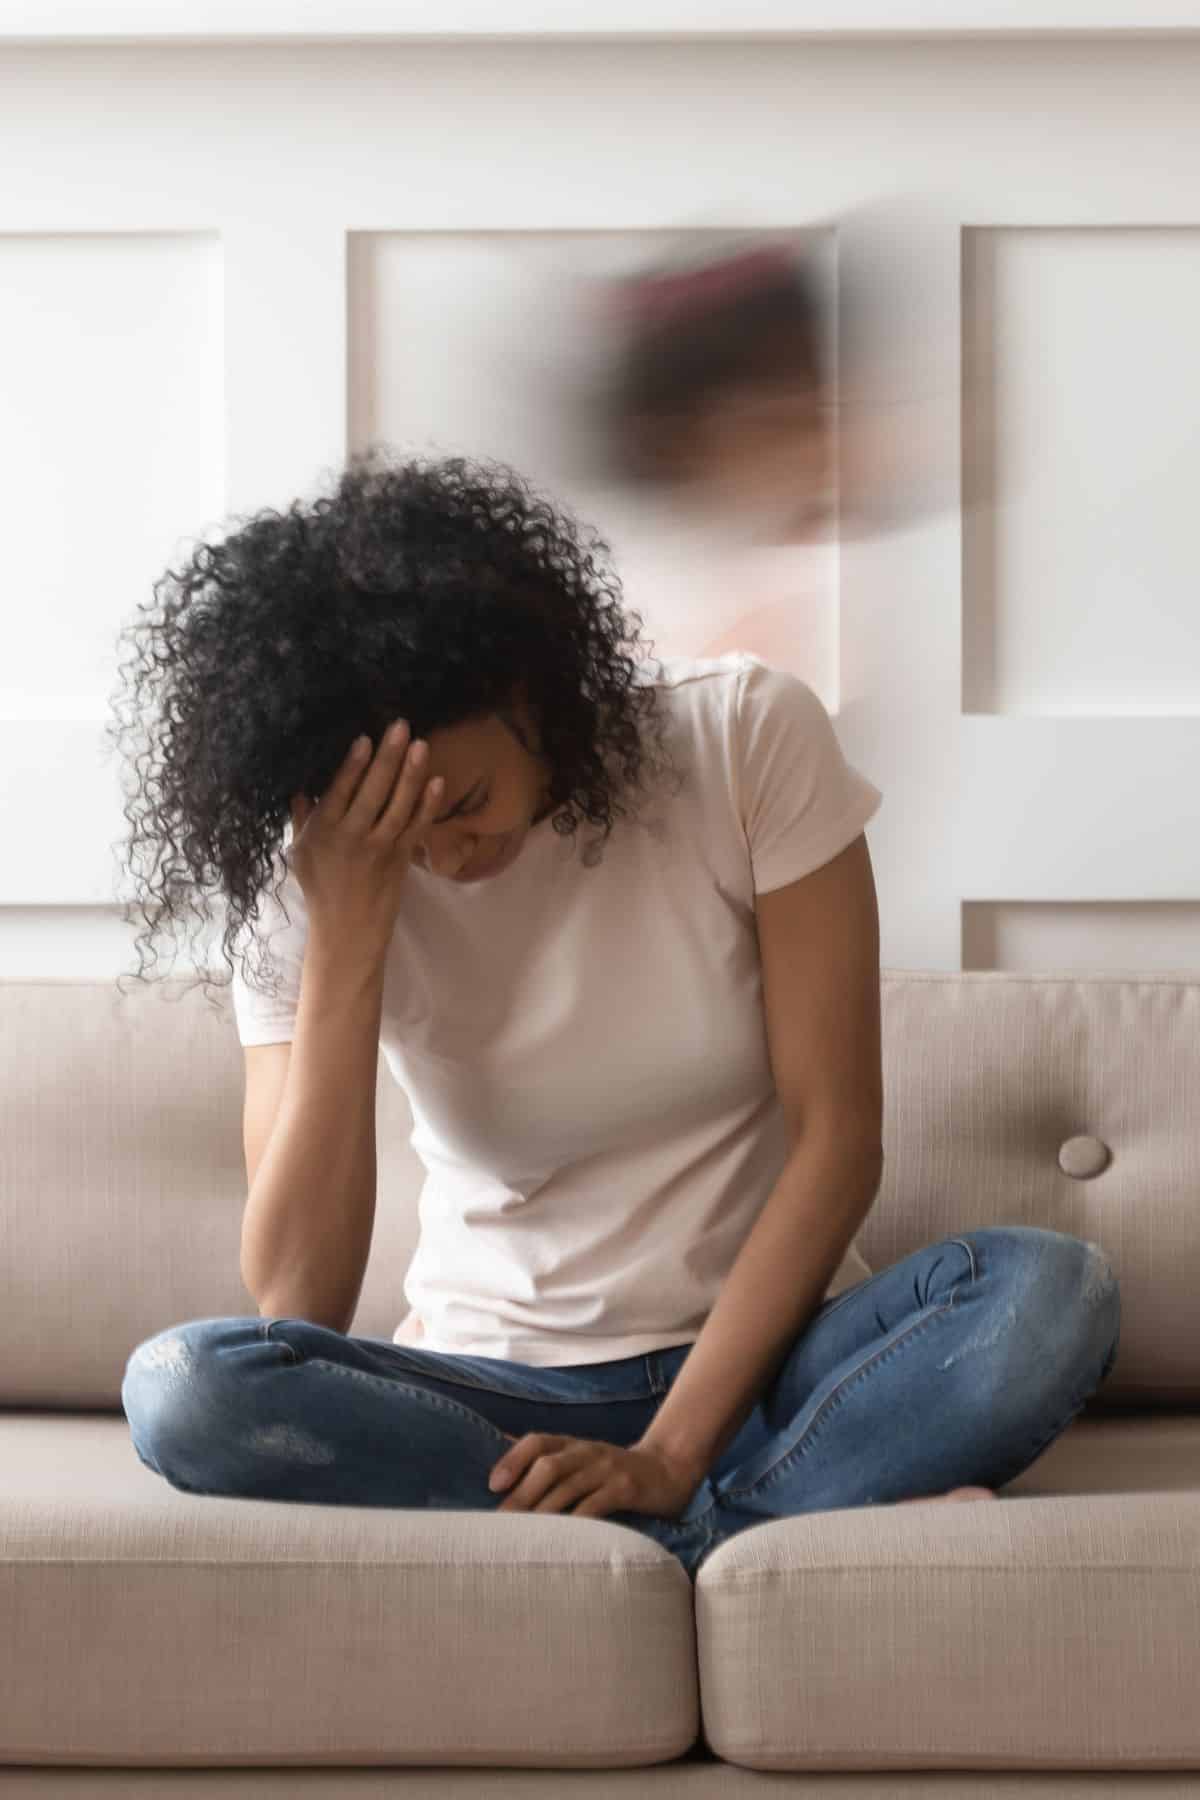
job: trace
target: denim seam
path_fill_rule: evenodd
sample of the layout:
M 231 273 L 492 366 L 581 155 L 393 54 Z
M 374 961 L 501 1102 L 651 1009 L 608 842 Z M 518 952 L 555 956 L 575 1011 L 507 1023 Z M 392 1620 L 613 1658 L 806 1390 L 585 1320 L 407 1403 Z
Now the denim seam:
M 935 1318 L 952 1307 L 962 1282 L 960 1277 L 950 1291 L 950 1300 L 946 1301 L 946 1305 L 926 1314 L 899 1337 L 894 1337 L 848 1373 L 824 1401 L 824 1405 L 789 1449 L 760 1476 L 747 1487 L 715 1487 L 719 1499 L 733 1499 L 746 1494 L 756 1494 L 784 1476 L 804 1451 L 801 1446 L 825 1417 L 834 1401 L 840 1401 L 848 1382 L 854 1381 L 882 1357 L 902 1343 L 931 1318 Z M 970 1281 L 979 1281 L 979 1266 L 972 1245 L 964 1238 L 946 1238 L 947 1244 L 961 1244 L 970 1263 Z M 867 1282 L 859 1283 L 854 1292 L 860 1291 L 875 1276 L 867 1276 Z M 851 1289 L 847 1289 L 846 1294 L 838 1294 L 838 1303 L 851 1295 Z M 837 1302 L 828 1311 L 837 1313 Z M 876 1274 L 886 1274 L 885 1269 L 876 1269 Z
M 605 1405 L 611 1403 L 644 1403 L 654 1397 L 653 1391 L 588 1391 L 564 1395 L 546 1394 L 521 1386 L 518 1379 L 513 1385 L 485 1382 L 448 1365 L 434 1370 L 424 1368 L 410 1370 L 414 1375 L 422 1374 L 478 1392 L 549 1405 Z
M 322 1367 L 337 1375 L 371 1383 L 380 1384 L 389 1391 L 400 1391 L 407 1397 L 413 1398 L 436 1409 L 452 1412 L 481 1425 L 498 1438 L 505 1440 L 509 1436 L 482 1415 L 452 1399 L 419 1387 L 415 1387 L 391 1377 L 373 1374 L 322 1358 L 314 1357 L 306 1359 L 308 1367 Z
M 547 1394 L 517 1385 L 496 1385 L 476 1380 L 452 1368 L 432 1370 L 422 1368 L 405 1371 L 415 1377 L 426 1375 L 450 1385 L 460 1386 L 471 1392 L 548 1406 L 603 1406 L 611 1404 L 645 1404 L 655 1397 L 653 1392 L 584 1392 L 565 1395 Z M 372 1378 L 388 1380 L 386 1375 Z M 349 1371 L 357 1373 L 370 1373 L 365 1371 Z
M 263 1321 L 259 1331 L 260 1340 L 274 1344 L 286 1350 L 293 1366 L 299 1363 L 301 1359 L 299 1352 L 285 1338 L 275 1339 L 271 1336 L 272 1325 L 278 1321 L 270 1318 Z
M 972 1282 L 979 1278 L 979 1268 L 975 1250 L 971 1243 L 965 1238 L 953 1238 L 947 1241 L 961 1245 L 967 1252 L 971 1266 L 970 1274 Z
M 932 1320 L 945 1314 L 953 1307 L 962 1282 L 962 1277 L 951 1287 L 948 1302 L 925 1315 L 906 1331 L 877 1350 L 846 1375 L 793 1444 L 779 1459 L 749 1486 L 739 1488 L 715 1487 L 721 1500 L 756 1494 L 782 1477 L 805 1452 L 802 1446 L 825 1417 L 832 1404 L 840 1401 L 847 1386 Z M 965 1238 L 953 1238 L 945 1241 L 959 1244 L 966 1250 L 970 1264 L 969 1280 L 973 1283 L 978 1277 L 979 1267 L 974 1249 Z
M 455 1371 L 414 1371 L 413 1375 L 424 1374 L 452 1385 L 461 1385 L 469 1391 L 541 1405 L 565 1407 L 646 1404 L 655 1397 L 653 1392 L 585 1392 L 566 1395 L 548 1394 L 517 1386 L 496 1386 L 463 1378 Z
M 405 1372 L 417 1377 L 424 1375 L 480 1393 L 552 1406 L 597 1405 L 602 1406 L 611 1403 L 644 1403 L 655 1397 L 656 1390 L 652 1385 L 649 1391 L 619 1392 L 586 1392 L 564 1396 L 535 1392 L 516 1383 L 512 1385 L 485 1382 L 447 1362 L 444 1368 L 409 1367 Z M 279 1323 L 280 1319 L 264 1320 L 260 1330 L 260 1338 L 286 1347 L 295 1365 L 306 1358 L 283 1337 L 276 1339 L 270 1336 L 272 1325 Z M 310 1361 L 323 1361 L 329 1366 L 340 1366 L 321 1358 L 309 1358 Z M 397 1376 L 378 1376 L 374 1379 L 395 1380 Z M 397 1345 L 397 1352 L 402 1356 L 404 1351 Z M 370 1371 L 351 1371 L 366 1374 Z
M 952 1289 L 949 1299 L 942 1305 L 924 1314 L 919 1320 L 871 1354 L 848 1373 L 823 1403 L 817 1413 L 790 1447 L 766 1471 L 747 1487 L 736 1488 L 718 1487 L 721 1500 L 731 1500 L 741 1496 L 757 1494 L 783 1477 L 806 1452 L 803 1447 L 836 1403 L 840 1404 L 848 1387 L 935 1320 L 948 1314 L 954 1305 L 955 1293 Z
M 883 1269 L 877 1270 L 859 1282 L 843 1290 L 830 1301 L 824 1304 L 821 1316 L 823 1321 L 837 1311 L 842 1304 L 851 1297 L 860 1293 L 870 1283 L 888 1273 L 893 1265 L 889 1265 Z M 978 1278 L 978 1266 L 973 1248 L 967 1240 L 962 1238 L 950 1238 L 942 1241 L 960 1244 L 967 1251 L 971 1264 L 971 1280 Z

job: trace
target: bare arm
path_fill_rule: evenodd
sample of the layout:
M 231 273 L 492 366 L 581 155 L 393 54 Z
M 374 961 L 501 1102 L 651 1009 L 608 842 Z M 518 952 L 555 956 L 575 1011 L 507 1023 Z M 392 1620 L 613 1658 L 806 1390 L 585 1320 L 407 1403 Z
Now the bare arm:
M 383 959 L 350 952 L 314 932 L 306 945 L 293 1039 L 277 1112 L 255 1165 L 248 1111 L 246 1136 L 249 1192 L 243 1219 L 240 1260 L 241 1278 L 263 1317 L 300 1317 L 345 1333 L 354 1316 L 368 1259 L 374 1222 L 377 1171 L 375 1102 L 383 983 Z

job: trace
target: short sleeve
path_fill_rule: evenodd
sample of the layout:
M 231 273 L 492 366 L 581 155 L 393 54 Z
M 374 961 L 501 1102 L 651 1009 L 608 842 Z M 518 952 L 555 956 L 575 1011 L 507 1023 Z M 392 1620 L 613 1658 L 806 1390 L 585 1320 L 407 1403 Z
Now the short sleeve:
M 246 979 L 242 961 L 251 941 L 248 927 L 236 942 L 231 992 L 239 1040 L 243 1046 L 288 1042 L 292 1041 L 300 993 L 300 983 L 308 931 L 308 917 L 302 887 L 289 867 L 281 884 L 279 900 L 266 890 L 259 898 L 260 917 L 253 928 L 255 979 L 267 983 L 267 976 L 256 974 L 265 947 L 270 964 L 270 984 L 275 993 L 261 992 Z
M 845 759 L 828 711 L 815 691 L 799 677 L 745 654 L 737 685 L 737 738 L 739 803 L 750 852 L 754 893 L 764 893 L 794 881 L 828 863 L 858 837 L 882 804 L 883 793 Z

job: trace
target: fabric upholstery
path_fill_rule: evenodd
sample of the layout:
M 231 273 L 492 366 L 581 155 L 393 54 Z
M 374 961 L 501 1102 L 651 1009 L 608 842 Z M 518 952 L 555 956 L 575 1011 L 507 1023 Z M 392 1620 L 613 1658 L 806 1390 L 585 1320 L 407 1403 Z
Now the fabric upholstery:
M 1200 980 L 887 971 L 882 976 L 886 1162 L 879 1196 L 857 1239 L 874 1270 L 928 1241 L 981 1224 L 1039 1224 L 1103 1244 L 1122 1286 L 1122 1350 L 1098 1405 L 1200 1405 L 1200 1332 L 1196 1331 L 1196 1261 L 1200 1238 Z M 209 996 L 185 983 L 17 979 L 0 982 L 0 1187 L 6 1255 L 0 1262 L 0 1405 L 117 1409 L 124 1364 L 134 1345 L 168 1325 L 194 1318 L 257 1313 L 237 1271 L 245 1181 L 241 1127 L 243 1063 L 227 991 Z M 400 1285 L 416 1240 L 421 1167 L 408 1141 L 412 1115 L 381 1058 L 377 1070 L 378 1197 L 374 1242 L 352 1331 L 389 1339 L 406 1309 Z M 1111 1155 L 1098 1174 L 1065 1172 L 1059 1157 L 1079 1137 L 1095 1138 Z
M 118 1399 L 131 1348 L 172 1322 L 256 1312 L 237 1275 L 243 1180 L 240 1053 L 228 1005 L 180 982 L 0 981 L 0 1597 L 0 1797 L 189 1792 L 355 1794 L 402 1791 L 509 1800 L 534 1793 L 722 1798 L 760 1791 L 762 1771 L 797 1796 L 923 1794 L 937 1778 L 983 1800 L 1023 1770 L 1023 1795 L 1131 1795 L 1142 1770 L 1173 1800 L 1200 1767 L 1200 1334 L 1195 1329 L 1200 1197 L 1200 979 L 884 972 L 885 1179 L 860 1241 L 874 1270 L 934 1238 L 988 1224 L 1042 1224 L 1103 1245 L 1122 1284 L 1121 1353 L 1102 1391 L 1060 1438 L 994 1502 L 856 1508 L 780 1520 L 740 1534 L 706 1560 L 693 1588 L 674 1557 L 643 1535 L 605 1519 L 304 1506 L 186 1495 L 139 1462 Z M 408 1108 L 379 1064 L 379 1202 L 372 1255 L 353 1331 L 386 1339 L 394 1331 L 420 1173 L 407 1142 Z

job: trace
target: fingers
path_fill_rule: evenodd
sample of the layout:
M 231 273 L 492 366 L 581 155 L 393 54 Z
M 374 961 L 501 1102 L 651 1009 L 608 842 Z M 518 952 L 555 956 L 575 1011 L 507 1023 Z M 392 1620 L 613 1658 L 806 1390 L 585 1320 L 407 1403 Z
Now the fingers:
M 383 824 L 394 837 L 413 821 L 428 761 L 428 745 L 422 741 L 410 745 L 408 723 L 401 719 L 387 729 L 373 753 L 369 736 L 352 743 L 322 796 L 322 814 L 332 824 L 344 824 L 364 834 Z M 444 782 L 428 802 L 422 797 L 419 817 L 415 821 L 419 828 L 432 821 Z
M 554 1438 L 544 1439 L 546 1447 L 539 1452 L 535 1450 L 536 1434 L 528 1446 L 533 1458 L 525 1469 L 515 1469 L 509 1483 L 511 1490 L 496 1510 L 552 1512 L 566 1510 L 578 1499 L 605 1487 L 610 1474 L 605 1453 L 610 1447 L 597 1441 Z M 513 1469 L 512 1454 L 508 1453 L 500 1460 Z
M 352 744 L 320 798 L 322 815 L 331 825 L 349 825 L 366 837 L 375 832 L 390 844 L 404 841 L 409 849 L 427 837 L 443 799 L 446 784 L 442 777 L 427 779 L 429 745 L 421 740 L 410 746 L 407 723 L 401 720 L 386 733 L 372 756 L 369 738 L 361 749 Z M 293 840 L 298 836 L 316 804 L 299 791 L 289 800 Z
M 420 745 L 410 745 L 407 723 L 400 720 L 386 731 L 344 813 L 345 824 L 368 833 L 375 827 L 386 802 L 397 798 L 394 790 L 402 783 L 410 808 L 416 792 L 421 766 Z M 352 781 L 355 773 L 353 764 L 349 773 Z
M 322 796 L 322 806 L 326 815 L 338 820 L 344 815 L 371 754 L 370 739 L 364 736 L 352 743 Z
M 444 791 L 444 780 L 440 776 L 428 782 L 415 806 L 415 789 L 423 778 L 427 761 L 422 761 L 413 771 L 407 765 L 378 824 L 378 828 L 385 836 L 400 839 L 406 835 L 414 842 L 425 836 L 435 819 Z
M 588 1463 L 564 1475 L 536 1500 L 532 1494 L 524 1498 L 518 1489 L 507 1495 L 496 1510 L 541 1512 L 546 1513 L 570 1510 L 577 1501 L 584 1502 L 590 1498 L 594 1507 L 601 1504 L 599 1497 L 606 1489 L 606 1477 L 595 1464 Z

